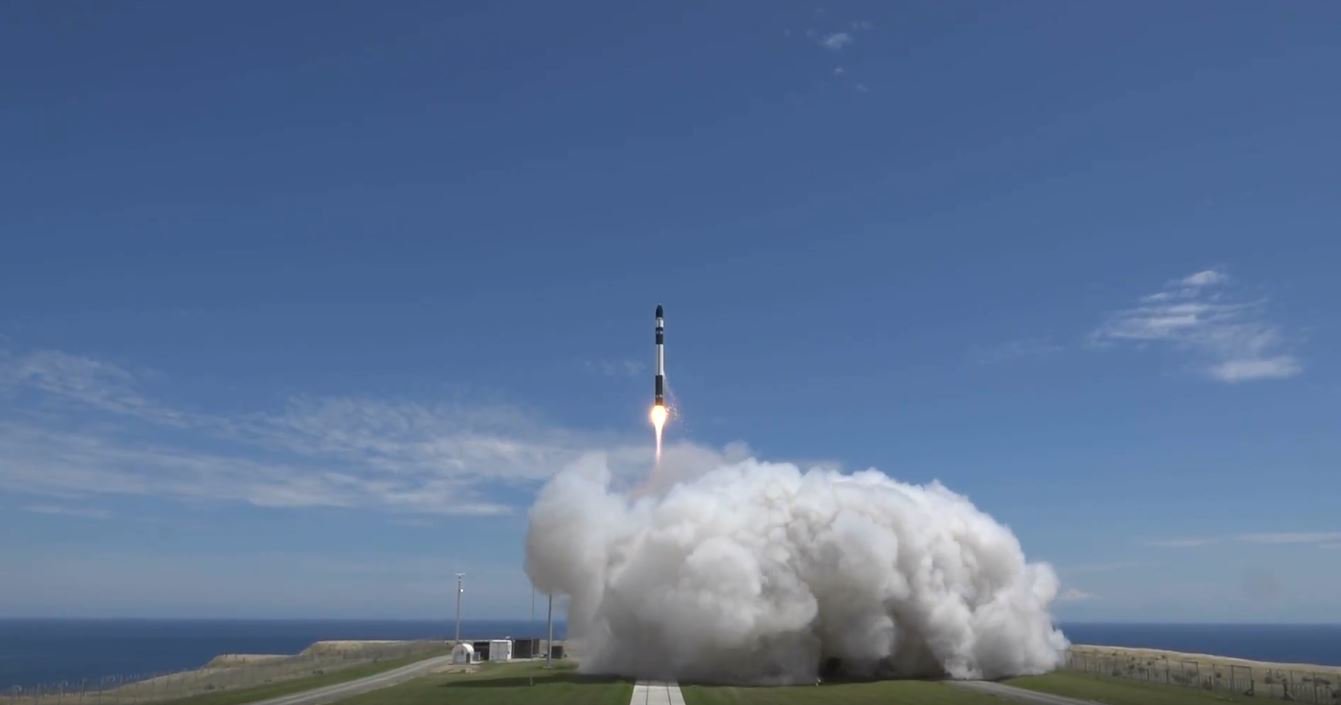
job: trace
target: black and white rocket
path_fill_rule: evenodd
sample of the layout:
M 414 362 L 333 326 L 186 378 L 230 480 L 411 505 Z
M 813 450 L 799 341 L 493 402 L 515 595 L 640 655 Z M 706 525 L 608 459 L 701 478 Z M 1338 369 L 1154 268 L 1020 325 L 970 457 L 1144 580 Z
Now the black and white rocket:
M 664 327 L 663 306 L 657 305 L 655 313 L 655 345 L 656 351 L 654 385 L 654 405 L 664 407 L 665 403 L 664 390 L 665 365 L 664 348 Z

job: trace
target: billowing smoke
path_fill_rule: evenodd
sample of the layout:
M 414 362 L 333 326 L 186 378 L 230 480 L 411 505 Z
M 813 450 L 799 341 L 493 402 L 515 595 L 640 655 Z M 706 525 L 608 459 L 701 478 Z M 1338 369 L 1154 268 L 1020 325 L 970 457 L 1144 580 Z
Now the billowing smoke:
M 725 460 L 698 452 L 689 462 L 713 462 L 688 473 L 693 477 L 637 497 L 611 490 L 611 473 L 602 457 L 591 458 L 559 474 L 543 489 L 531 511 L 527 542 L 527 572 L 541 590 L 569 596 L 569 633 L 579 644 L 582 671 L 710 682 L 759 683 L 813 682 L 818 675 L 994 677 L 1047 671 L 1057 665 L 1068 643 L 1052 625 L 1048 609 L 1059 584 L 1049 565 L 1027 563 L 1015 535 L 963 498 L 937 483 L 925 486 L 902 484 L 874 470 L 850 474 L 751 459 Z

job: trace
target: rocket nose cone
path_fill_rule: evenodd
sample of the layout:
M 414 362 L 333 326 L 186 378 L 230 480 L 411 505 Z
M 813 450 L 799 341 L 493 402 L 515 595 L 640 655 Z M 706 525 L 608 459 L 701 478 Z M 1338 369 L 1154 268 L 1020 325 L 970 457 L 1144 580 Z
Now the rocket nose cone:
M 655 316 L 658 318 L 663 318 L 663 308 L 660 304 L 656 308 Z

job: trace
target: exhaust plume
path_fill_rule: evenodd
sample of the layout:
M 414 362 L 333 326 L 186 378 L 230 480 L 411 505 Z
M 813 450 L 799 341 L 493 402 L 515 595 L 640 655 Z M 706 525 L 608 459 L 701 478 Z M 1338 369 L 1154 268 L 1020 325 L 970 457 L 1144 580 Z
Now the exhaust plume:
M 873 470 L 852 474 L 749 459 L 729 461 L 698 449 L 668 449 L 666 466 L 691 477 L 656 489 L 657 494 L 633 497 L 611 490 L 611 472 L 604 457 L 588 457 L 551 479 L 532 508 L 527 538 L 527 572 L 538 589 L 569 596 L 569 636 L 580 644 L 580 669 L 586 672 L 707 682 L 754 683 L 811 683 L 819 675 L 991 678 L 1051 670 L 1061 660 L 1068 641 L 1052 625 L 1048 609 L 1059 585 L 1049 565 L 1028 562 L 1012 532 L 941 484 L 905 485 Z

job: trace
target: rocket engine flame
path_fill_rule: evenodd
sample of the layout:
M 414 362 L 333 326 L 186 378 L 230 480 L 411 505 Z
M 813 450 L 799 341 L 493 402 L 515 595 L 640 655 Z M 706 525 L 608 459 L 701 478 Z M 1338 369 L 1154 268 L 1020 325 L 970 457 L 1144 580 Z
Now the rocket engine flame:
M 651 409 L 649 413 L 649 417 L 655 431 L 656 459 L 659 463 L 662 453 L 662 446 L 663 430 L 669 416 L 667 408 L 661 404 L 655 404 Z

